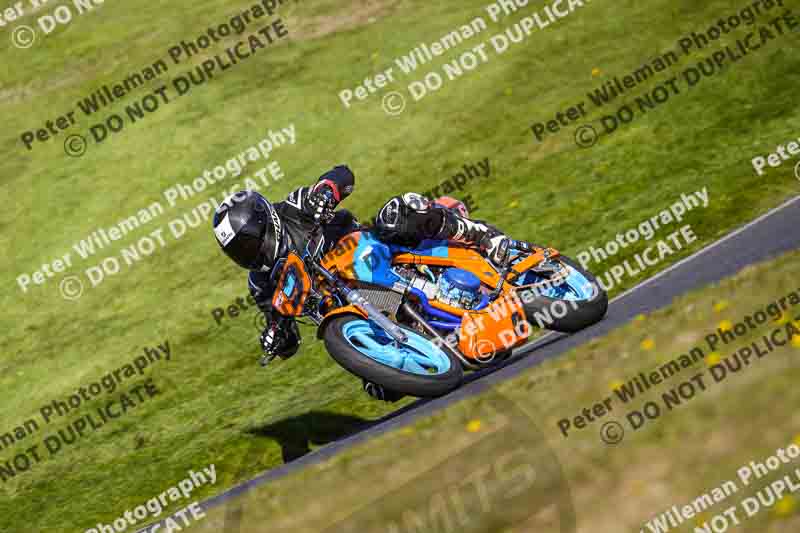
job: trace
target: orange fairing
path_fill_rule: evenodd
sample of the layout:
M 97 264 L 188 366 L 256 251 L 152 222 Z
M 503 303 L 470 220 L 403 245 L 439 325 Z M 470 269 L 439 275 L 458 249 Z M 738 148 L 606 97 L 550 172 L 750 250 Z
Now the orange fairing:
M 446 257 L 430 256 L 424 256 L 407 253 L 398 255 L 392 258 L 392 264 L 423 264 L 435 266 L 455 267 L 470 271 L 474 274 L 484 283 L 491 287 L 497 286 L 498 274 L 488 264 L 485 258 L 475 249 L 452 246 L 448 250 Z M 545 256 L 543 248 L 538 250 L 515 265 L 512 270 L 520 274 L 534 267 L 544 260 Z M 549 248 L 550 257 L 555 257 L 560 254 L 557 250 Z M 436 307 L 443 308 L 436 303 L 430 302 Z M 452 313 L 452 309 L 443 309 Z
M 459 337 L 459 348 L 466 357 L 483 361 L 491 360 L 498 352 L 515 347 L 525 342 L 532 333 L 531 327 L 526 318 L 522 303 L 514 290 L 507 292 L 486 308 L 479 311 L 468 311 L 463 316 Z
M 337 308 L 325 315 L 317 330 L 317 334 L 318 338 L 323 338 L 325 328 L 328 322 L 334 318 L 348 314 L 360 316 L 366 319 L 369 318 L 367 314 L 359 308 L 353 305 L 348 305 L 343 307 Z
M 452 246 L 448 248 L 446 257 L 419 255 L 408 253 L 398 254 L 392 258 L 392 264 L 423 264 L 433 266 L 456 267 L 469 271 L 476 275 L 482 282 L 492 286 L 496 285 L 498 278 L 498 274 L 489 266 L 484 258 L 476 250 L 456 246 Z
M 274 292 L 272 305 L 274 309 L 284 316 L 298 316 L 302 315 L 305 302 L 312 286 L 310 277 L 302 260 L 296 253 L 292 252 L 288 256 L 278 283 Z
M 537 249 L 535 253 L 531 254 L 530 256 L 513 266 L 513 271 L 520 273 L 524 272 L 534 267 L 540 263 L 545 259 L 544 249 Z M 551 259 L 556 257 L 561 254 L 556 250 L 552 248 L 548 249 Z
M 355 261 L 354 255 L 361 237 L 361 232 L 357 231 L 349 234 L 340 239 L 334 248 L 325 254 L 322 260 L 322 265 L 331 272 L 338 273 L 341 277 L 353 279 L 353 265 Z

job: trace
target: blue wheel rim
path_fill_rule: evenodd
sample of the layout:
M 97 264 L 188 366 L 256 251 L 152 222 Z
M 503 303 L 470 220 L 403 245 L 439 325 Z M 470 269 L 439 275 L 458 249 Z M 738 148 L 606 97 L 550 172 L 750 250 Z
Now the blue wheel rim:
M 449 371 L 452 363 L 443 350 L 424 337 L 403 327 L 408 339 L 405 344 L 398 344 L 385 332 L 370 321 L 358 319 L 348 321 L 342 325 L 341 330 L 344 337 L 350 345 L 360 353 L 371 359 L 400 371 L 412 374 L 430 376 L 443 374 Z
M 579 301 L 587 301 L 593 299 L 596 295 L 597 288 L 582 274 L 568 264 L 560 263 L 567 269 L 568 273 L 567 277 L 560 284 L 550 285 L 546 285 L 536 290 L 541 295 L 553 299 Z M 525 275 L 520 277 L 518 285 L 526 285 L 545 282 L 546 278 L 542 277 L 531 271 L 527 271 Z

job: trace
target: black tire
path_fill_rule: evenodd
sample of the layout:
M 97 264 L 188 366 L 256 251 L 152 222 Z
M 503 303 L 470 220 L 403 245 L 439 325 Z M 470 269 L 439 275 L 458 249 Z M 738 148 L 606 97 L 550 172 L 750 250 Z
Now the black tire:
M 439 375 L 429 375 L 413 374 L 401 371 L 372 359 L 362 354 L 347 341 L 342 332 L 344 324 L 353 320 L 364 320 L 360 317 L 352 314 L 332 319 L 327 325 L 323 334 L 326 347 L 330 355 L 345 369 L 356 376 L 380 385 L 389 390 L 406 395 L 424 398 L 431 398 L 441 396 L 455 389 L 462 383 L 463 371 L 460 361 L 448 349 L 443 349 L 450 362 L 450 367 L 447 372 Z M 404 327 L 405 330 L 420 334 Z
M 557 318 L 550 313 L 554 304 L 560 300 L 540 295 L 538 295 L 528 303 L 523 300 L 523 305 L 528 321 L 535 326 L 541 326 L 547 329 L 560 332 L 571 333 L 579 331 L 600 321 L 605 317 L 608 307 L 608 295 L 591 273 L 585 270 L 576 262 L 563 255 L 556 258 L 582 274 L 591 284 L 596 289 L 591 299 L 574 301 L 561 300 L 566 303 L 568 311 L 563 317 Z M 534 316 L 550 316 L 553 321 L 540 320 Z

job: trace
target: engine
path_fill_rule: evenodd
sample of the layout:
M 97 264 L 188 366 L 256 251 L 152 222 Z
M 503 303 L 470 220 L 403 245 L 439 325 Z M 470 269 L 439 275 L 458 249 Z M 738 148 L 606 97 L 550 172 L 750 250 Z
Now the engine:
M 441 268 L 419 265 L 415 268 L 403 267 L 394 270 L 407 280 L 412 288 L 417 289 L 424 293 L 428 300 L 436 300 L 450 306 L 468 310 L 476 308 L 482 300 L 481 285 L 479 278 L 470 272 L 459 268 Z
M 456 307 L 466 309 L 473 309 L 479 305 L 481 301 L 481 293 L 480 291 L 481 283 L 478 277 L 469 271 L 457 268 L 449 268 L 438 278 L 438 292 L 437 299 L 443 303 Z

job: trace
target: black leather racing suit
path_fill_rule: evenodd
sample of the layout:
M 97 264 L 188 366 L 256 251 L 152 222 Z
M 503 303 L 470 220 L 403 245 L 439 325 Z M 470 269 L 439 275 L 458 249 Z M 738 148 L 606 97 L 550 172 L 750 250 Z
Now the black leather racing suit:
M 296 352 L 300 342 L 299 331 L 293 318 L 282 316 L 272 308 L 272 298 L 280 273 L 274 269 L 268 272 L 250 271 L 248 277 L 248 287 L 259 309 L 265 314 L 267 329 L 277 321 L 284 335 L 281 345 L 277 350 L 277 354 L 285 358 L 291 356 Z M 306 213 L 305 204 L 312 189 L 311 187 L 302 187 L 292 192 L 285 201 L 273 204 L 286 229 L 287 237 L 292 240 L 288 248 L 302 254 L 316 225 L 312 217 Z M 322 234 L 324 239 L 323 254 L 335 246 L 338 241 L 346 234 L 359 229 L 360 225 L 352 214 L 344 208 L 336 211 L 332 220 L 322 226 Z

